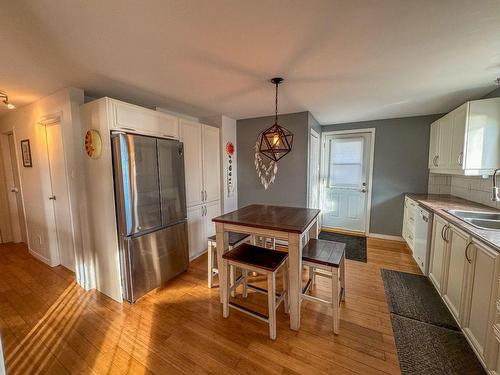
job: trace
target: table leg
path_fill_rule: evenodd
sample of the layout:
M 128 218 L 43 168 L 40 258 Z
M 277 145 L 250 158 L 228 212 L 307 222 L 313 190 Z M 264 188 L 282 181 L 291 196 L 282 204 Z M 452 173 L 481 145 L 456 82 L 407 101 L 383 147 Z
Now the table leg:
M 225 299 L 228 292 L 227 284 L 228 284 L 226 280 L 228 276 L 228 264 L 224 264 L 222 256 L 227 251 L 229 243 L 228 233 L 224 229 L 224 223 L 216 223 L 216 243 L 217 259 L 219 270 L 219 284 L 220 302 L 222 303 Z
M 290 233 L 288 237 L 289 270 L 289 299 L 290 321 L 290 328 L 293 330 L 299 330 L 300 326 L 300 299 L 301 287 L 302 265 L 302 260 L 301 235 L 292 233 Z
M 316 219 L 314 223 L 309 230 L 309 238 L 316 239 L 317 239 L 320 231 L 318 218 Z

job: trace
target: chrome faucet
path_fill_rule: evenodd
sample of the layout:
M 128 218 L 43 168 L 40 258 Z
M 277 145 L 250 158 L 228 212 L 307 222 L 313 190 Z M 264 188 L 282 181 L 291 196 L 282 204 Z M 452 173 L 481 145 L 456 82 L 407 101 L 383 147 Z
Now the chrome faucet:
M 500 169 L 496 169 L 493 174 L 492 180 L 493 180 L 492 199 L 492 201 L 500 201 L 499 188 L 498 186 L 497 188 L 497 183 L 496 176 Z

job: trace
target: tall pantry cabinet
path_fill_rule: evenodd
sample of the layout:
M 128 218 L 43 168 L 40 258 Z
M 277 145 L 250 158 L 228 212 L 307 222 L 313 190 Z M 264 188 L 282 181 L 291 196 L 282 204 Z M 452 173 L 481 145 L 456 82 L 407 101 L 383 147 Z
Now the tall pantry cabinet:
M 207 237 L 215 234 L 215 226 L 211 219 L 221 214 L 220 177 L 220 132 L 218 128 L 186 120 L 180 120 L 180 139 L 184 144 L 185 175 L 186 185 L 186 194 L 189 240 L 189 256 L 191 260 L 202 254 L 207 248 Z

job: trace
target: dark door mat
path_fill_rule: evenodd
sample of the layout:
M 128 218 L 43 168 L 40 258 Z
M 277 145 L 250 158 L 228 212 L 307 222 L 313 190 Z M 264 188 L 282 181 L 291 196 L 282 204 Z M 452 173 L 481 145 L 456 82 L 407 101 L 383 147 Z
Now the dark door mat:
M 344 243 L 346 244 L 345 253 L 346 258 L 352 260 L 367 262 L 367 248 L 366 237 L 361 237 L 348 235 L 329 232 L 322 231 L 319 235 L 319 239 L 327 240 Z
M 426 276 L 384 269 L 381 272 L 384 285 L 389 306 L 390 312 L 402 316 L 453 330 L 460 331 L 460 328 L 430 281 Z
M 400 366 L 403 375 L 434 375 L 453 374 L 460 375 L 487 374 L 483 368 L 470 347 L 464 335 L 460 332 L 403 317 L 395 314 L 391 314 L 391 319 Z

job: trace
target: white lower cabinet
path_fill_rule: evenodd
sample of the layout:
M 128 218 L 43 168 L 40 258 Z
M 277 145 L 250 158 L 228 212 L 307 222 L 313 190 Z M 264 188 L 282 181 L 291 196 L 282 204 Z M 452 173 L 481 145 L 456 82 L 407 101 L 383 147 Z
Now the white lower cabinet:
M 440 294 L 442 293 L 443 273 L 447 252 L 448 244 L 446 237 L 446 233 L 449 229 L 448 223 L 438 215 L 434 215 L 433 225 L 431 239 L 431 249 L 429 269 L 429 277 Z
M 207 238 L 215 234 L 215 226 L 212 220 L 215 217 L 220 215 L 221 208 L 220 201 L 215 201 L 208 203 L 191 207 L 187 209 L 188 230 L 189 246 L 189 259 L 192 260 L 204 253 L 207 249 Z
M 414 250 L 415 232 L 415 222 L 416 212 L 418 205 L 415 201 L 405 196 L 404 207 L 404 215 L 402 232 L 402 236 L 405 240 L 412 251 Z
M 492 359 L 491 350 L 487 350 L 489 345 L 494 352 L 495 346 L 498 353 L 498 343 L 495 338 L 494 329 L 495 316 L 498 315 L 497 311 L 497 296 L 499 269 L 498 252 L 481 244 L 474 241 L 469 248 L 467 252 L 468 264 L 468 276 L 466 294 L 465 311 L 463 323 L 463 329 L 477 353 L 487 361 L 492 366 Z
M 465 274 L 467 259 L 466 251 L 470 240 L 469 235 L 461 230 L 451 225 L 447 232 L 448 250 L 446 253 L 448 258 L 444 263 L 448 265 L 445 269 L 444 276 L 445 281 L 442 292 L 444 301 L 447 304 L 455 319 L 460 322 L 462 317 L 461 315 L 464 285 Z
M 429 276 L 448 308 L 459 324 L 480 360 L 492 374 L 500 374 L 500 308 L 499 283 L 500 269 L 499 252 L 485 245 L 437 215 L 434 215 Z

